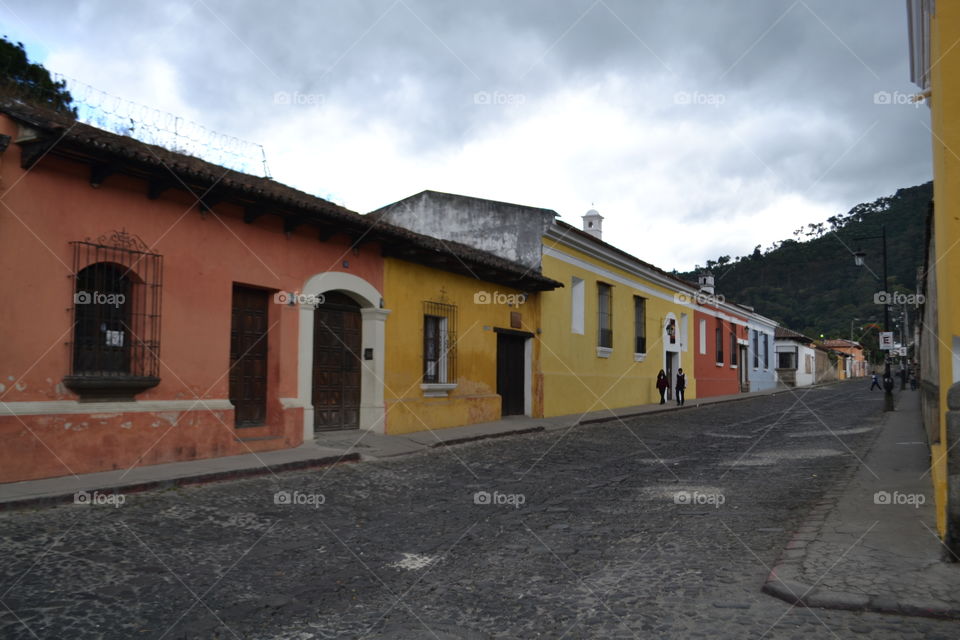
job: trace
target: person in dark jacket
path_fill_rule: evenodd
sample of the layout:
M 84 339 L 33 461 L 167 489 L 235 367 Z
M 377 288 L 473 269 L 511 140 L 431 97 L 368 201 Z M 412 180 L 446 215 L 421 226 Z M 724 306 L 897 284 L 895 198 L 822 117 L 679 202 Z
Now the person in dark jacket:
M 656 382 L 656 387 L 659 392 L 660 396 L 660 405 L 665 404 L 665 393 L 669 386 L 669 382 L 668 378 L 663 369 L 661 369 L 658 374 Z
M 677 372 L 676 383 L 674 388 L 676 393 L 677 405 L 682 407 L 684 403 L 684 395 L 686 384 L 685 375 L 682 368 L 678 368 Z

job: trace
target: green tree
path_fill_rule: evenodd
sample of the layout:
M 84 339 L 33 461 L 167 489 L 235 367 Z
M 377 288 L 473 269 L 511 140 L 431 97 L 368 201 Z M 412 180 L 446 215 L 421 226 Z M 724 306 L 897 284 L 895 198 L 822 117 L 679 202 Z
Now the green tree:
M 55 81 L 45 67 L 39 64 L 30 62 L 22 43 L 13 43 L 4 36 L 0 40 L 0 93 L 7 96 L 12 96 L 37 105 L 75 116 L 77 112 L 73 104 L 73 98 L 67 89 L 65 81 Z

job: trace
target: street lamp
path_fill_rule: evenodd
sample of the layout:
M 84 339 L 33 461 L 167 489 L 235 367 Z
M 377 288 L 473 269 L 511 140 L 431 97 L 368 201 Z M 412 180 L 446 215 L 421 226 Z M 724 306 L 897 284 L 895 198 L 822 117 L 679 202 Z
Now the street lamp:
M 881 236 L 869 236 L 854 238 L 854 240 L 882 239 L 883 275 L 883 290 L 884 332 L 890 332 L 889 311 L 887 301 L 889 293 L 887 263 L 887 249 L 885 225 L 881 225 Z M 892 390 L 893 384 L 891 373 L 891 366 L 889 353 L 884 353 L 884 359 L 885 367 L 883 384 L 885 395 L 884 411 L 894 411 L 894 406 Z M 865 266 L 864 258 L 867 254 L 858 248 L 853 254 L 856 266 Z

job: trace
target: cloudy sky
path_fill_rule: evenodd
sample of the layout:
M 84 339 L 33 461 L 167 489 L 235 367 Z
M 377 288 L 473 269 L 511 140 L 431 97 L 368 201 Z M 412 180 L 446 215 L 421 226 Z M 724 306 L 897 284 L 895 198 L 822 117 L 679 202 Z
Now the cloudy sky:
M 669 2 L 630 0 L 322 0 L 274 3 L 207 0 L 157 2 L 1 0 L 2 33 L 25 44 L 30 55 L 54 71 L 108 93 L 176 115 L 217 132 L 263 144 L 272 177 L 364 213 L 428 188 L 554 209 L 574 225 L 592 205 L 604 215 L 604 239 L 666 269 L 686 269 L 722 254 L 743 255 L 857 204 L 930 179 L 929 110 L 906 101 L 916 89 L 909 81 L 904 0 L 673 0 Z M 103 105 L 100 94 L 89 92 L 88 99 Z

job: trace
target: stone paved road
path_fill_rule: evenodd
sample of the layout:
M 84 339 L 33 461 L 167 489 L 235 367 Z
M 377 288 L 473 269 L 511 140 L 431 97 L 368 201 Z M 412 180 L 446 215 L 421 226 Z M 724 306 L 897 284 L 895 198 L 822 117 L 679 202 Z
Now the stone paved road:
M 396 459 L 162 492 L 126 495 L 123 505 L 68 506 L 0 515 L 0 638 L 231 638 L 305 640 L 335 638 L 849 638 L 958 638 L 960 626 L 954 622 L 873 614 L 793 608 L 759 592 L 766 573 L 809 508 L 830 487 L 847 479 L 877 434 L 881 399 L 859 382 L 577 428 L 563 434 L 540 434 L 483 442 Z M 838 439 L 823 426 L 847 432 Z

